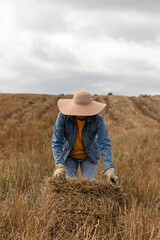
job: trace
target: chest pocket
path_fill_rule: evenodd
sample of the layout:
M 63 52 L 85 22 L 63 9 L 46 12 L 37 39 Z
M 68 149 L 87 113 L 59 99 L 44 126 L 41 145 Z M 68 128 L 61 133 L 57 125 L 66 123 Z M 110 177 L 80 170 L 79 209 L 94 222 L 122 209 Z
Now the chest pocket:
M 96 135 L 96 131 L 94 130 L 88 130 L 87 133 L 87 138 L 88 136 L 89 140 L 93 140 L 94 139 Z
M 65 130 L 65 137 L 66 139 L 70 138 L 73 134 L 73 129 L 70 127 L 66 127 Z

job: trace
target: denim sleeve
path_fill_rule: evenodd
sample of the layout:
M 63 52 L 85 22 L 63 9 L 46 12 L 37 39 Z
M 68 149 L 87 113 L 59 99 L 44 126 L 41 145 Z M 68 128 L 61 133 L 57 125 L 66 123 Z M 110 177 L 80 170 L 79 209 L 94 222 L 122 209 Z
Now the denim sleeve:
M 105 167 L 105 170 L 109 170 L 107 169 L 112 168 L 115 166 L 113 166 L 111 150 L 112 144 L 110 138 L 109 138 L 105 123 L 103 118 L 100 114 L 96 115 L 98 116 L 97 126 L 98 142 L 99 146 L 102 156 Z
M 52 140 L 52 149 L 55 162 L 55 165 L 60 163 L 63 164 L 64 164 L 63 148 L 64 144 L 64 120 L 65 122 L 64 115 L 61 113 L 59 113 L 55 124 L 54 129 Z

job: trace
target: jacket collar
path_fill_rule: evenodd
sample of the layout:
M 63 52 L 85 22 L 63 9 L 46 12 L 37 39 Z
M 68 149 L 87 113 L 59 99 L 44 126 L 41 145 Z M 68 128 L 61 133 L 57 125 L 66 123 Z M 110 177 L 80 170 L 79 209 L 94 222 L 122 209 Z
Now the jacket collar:
M 95 116 L 88 116 L 87 115 L 86 120 L 87 123 L 91 121 L 94 117 Z M 69 117 L 72 121 L 76 122 L 76 116 L 69 116 Z

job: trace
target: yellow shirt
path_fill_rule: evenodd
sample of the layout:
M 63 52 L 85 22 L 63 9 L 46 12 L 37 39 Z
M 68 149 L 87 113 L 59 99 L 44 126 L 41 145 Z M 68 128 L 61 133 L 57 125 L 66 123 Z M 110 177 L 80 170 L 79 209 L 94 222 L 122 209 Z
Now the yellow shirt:
M 84 148 L 83 144 L 82 135 L 82 131 L 86 120 L 80 120 L 77 118 L 76 117 L 76 121 L 77 129 L 76 136 L 74 144 L 70 152 L 69 156 L 77 159 L 83 159 L 87 157 L 88 157 L 88 156 Z

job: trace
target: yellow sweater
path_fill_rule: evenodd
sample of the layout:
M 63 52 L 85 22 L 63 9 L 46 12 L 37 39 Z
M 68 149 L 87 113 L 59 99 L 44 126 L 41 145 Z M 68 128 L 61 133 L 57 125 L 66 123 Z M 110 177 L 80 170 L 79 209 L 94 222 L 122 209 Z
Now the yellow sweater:
M 82 131 L 86 120 L 79 120 L 77 117 L 76 120 L 77 129 L 75 141 L 70 153 L 69 156 L 77 159 L 83 159 L 87 157 L 88 157 L 88 156 L 84 148 L 83 144 L 82 135 Z

